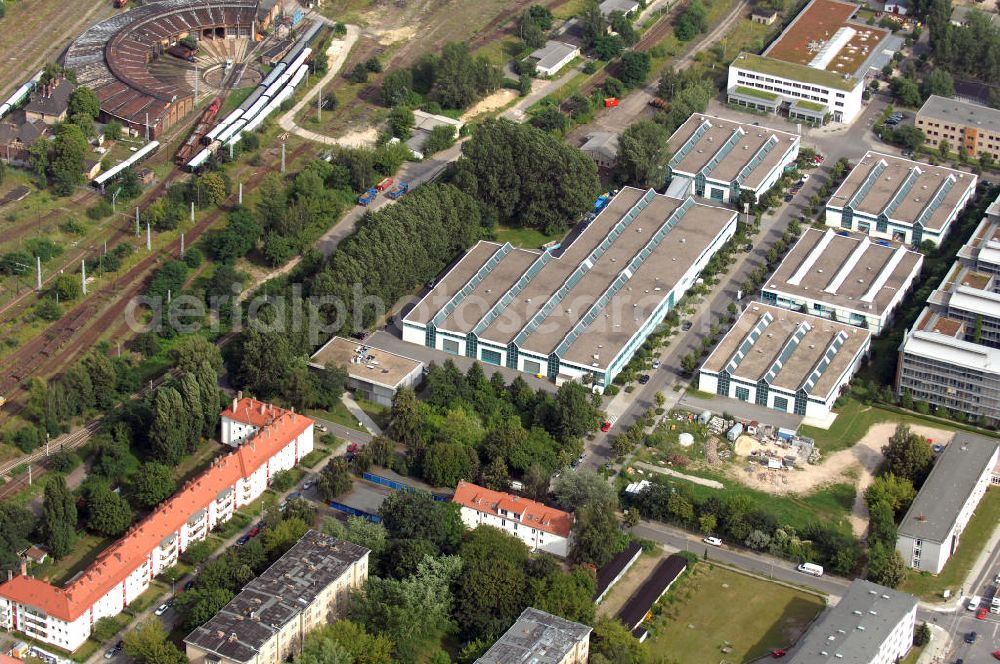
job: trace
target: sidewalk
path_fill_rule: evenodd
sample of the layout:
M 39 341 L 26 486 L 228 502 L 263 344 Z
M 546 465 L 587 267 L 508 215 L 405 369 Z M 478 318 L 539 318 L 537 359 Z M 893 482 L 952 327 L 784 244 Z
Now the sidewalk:
M 942 613 L 950 613 L 963 611 L 968 598 L 976 594 L 975 590 L 978 586 L 978 580 L 987 566 L 993 553 L 1000 542 L 1000 524 L 994 530 L 986 545 L 981 550 L 975 562 L 958 590 L 950 601 L 941 603 L 921 601 L 920 607 L 927 610 Z
M 357 419 L 359 424 L 367 429 L 367 431 L 377 436 L 382 434 L 382 430 L 360 406 L 349 393 L 345 391 L 341 398 L 342 403 L 346 406 L 353 416 Z
M 633 465 L 647 471 L 670 476 L 689 481 L 696 484 L 720 490 L 725 488 L 721 482 L 691 475 L 684 474 L 668 468 L 659 467 L 648 463 L 639 461 L 634 463 Z
M 936 662 L 942 662 L 949 651 L 950 641 L 948 632 L 940 626 L 928 623 L 931 633 L 931 640 L 918 659 L 916 664 L 932 664 Z

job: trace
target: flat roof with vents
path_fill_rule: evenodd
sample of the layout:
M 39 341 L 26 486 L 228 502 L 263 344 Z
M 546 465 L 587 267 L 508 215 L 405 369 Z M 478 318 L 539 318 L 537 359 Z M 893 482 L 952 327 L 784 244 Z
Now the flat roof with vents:
M 827 610 L 809 629 L 806 634 L 789 653 L 787 664 L 869 664 L 877 659 L 883 644 L 889 639 L 895 628 L 905 621 L 912 626 L 918 602 L 917 597 L 864 580 L 856 579 L 836 606 Z M 908 649 L 912 636 L 907 633 L 904 647 Z
M 672 158 L 670 164 L 673 173 L 693 177 L 704 169 L 707 179 L 728 183 L 738 179 L 742 188 L 756 190 L 773 170 L 782 165 L 783 158 L 799 139 L 798 135 L 752 124 L 732 121 L 697 113 L 692 115 L 670 136 L 668 148 Z
M 585 625 L 561 618 L 535 608 L 530 607 L 525 609 L 514 624 L 477 660 L 474 664 L 560 664 L 578 644 L 589 638 L 592 628 Z
M 807 299 L 819 301 L 841 309 L 853 310 L 868 316 L 878 316 L 896 304 L 901 293 L 906 291 L 919 271 L 923 260 L 923 255 L 900 244 L 882 240 L 872 240 L 867 236 L 829 229 L 823 230 L 808 228 L 763 287 L 764 292 L 773 293 L 799 301 Z
M 949 168 L 931 165 L 869 150 L 855 166 L 828 201 L 827 208 L 842 209 L 849 206 L 852 210 L 875 218 L 884 213 L 889 221 L 911 226 L 919 221 L 925 229 L 940 230 L 948 224 L 977 182 L 976 175 Z
M 869 330 L 761 303 L 751 303 L 702 366 L 702 371 L 716 374 L 727 369 L 730 375 L 751 383 L 767 378 L 771 387 L 793 392 L 807 385 L 810 396 L 826 399 L 840 384 L 839 378 L 867 351 L 871 336 Z
M 328 364 L 333 364 L 345 369 L 350 377 L 369 383 L 380 385 L 393 390 L 412 374 L 423 368 L 423 362 L 371 346 L 365 342 L 334 336 L 310 358 L 310 365 L 321 370 Z
M 954 527 L 959 514 L 965 505 L 985 470 L 995 465 L 999 442 L 989 438 L 958 432 L 937 459 L 930 473 L 900 524 L 898 530 L 898 536 L 941 543 L 948 537 Z

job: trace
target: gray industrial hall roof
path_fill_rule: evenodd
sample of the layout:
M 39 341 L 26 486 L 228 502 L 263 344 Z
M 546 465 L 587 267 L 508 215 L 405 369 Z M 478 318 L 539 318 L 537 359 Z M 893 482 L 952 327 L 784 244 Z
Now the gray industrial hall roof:
M 962 126 L 983 129 L 995 133 L 1000 133 L 1000 110 L 974 103 L 935 95 L 931 95 L 924 103 L 918 113 L 918 117 L 940 120 Z
M 891 305 L 902 289 L 906 289 L 919 271 L 923 259 L 923 255 L 904 246 L 886 241 L 871 241 L 868 236 L 835 231 L 831 228 L 824 231 L 809 227 L 790 251 L 762 289 L 766 292 L 782 293 L 797 299 L 810 299 L 871 315 L 880 315 Z
M 792 392 L 802 388 L 809 394 L 825 398 L 840 385 L 838 380 L 855 362 L 859 353 L 863 352 L 871 337 L 870 331 L 861 328 L 761 303 L 753 303 L 744 312 L 702 366 L 702 371 L 717 373 L 727 369 L 732 376 L 754 383 L 767 378 L 770 386 Z
M 836 606 L 828 610 L 808 631 L 790 653 L 787 664 L 868 664 L 876 658 L 882 645 L 901 621 L 916 608 L 918 601 L 914 596 L 864 580 L 856 579 Z
M 537 61 L 536 66 L 540 68 L 549 69 L 561 63 L 566 58 L 578 50 L 577 46 L 563 42 L 548 40 L 544 46 L 532 52 L 529 57 Z
M 260 652 L 260 648 L 290 620 L 313 602 L 319 593 L 349 570 L 353 565 L 367 556 L 369 552 L 367 548 L 310 530 L 280 558 L 259 576 L 247 584 L 242 591 L 213 617 L 186 637 L 184 642 L 232 661 L 249 662 Z
M 960 512 L 974 489 L 979 478 L 987 466 L 992 466 L 992 459 L 998 448 L 998 442 L 992 439 L 959 432 L 938 457 L 930 473 L 899 526 L 898 531 L 899 536 L 938 542 L 943 542 L 951 531 Z
M 976 175 L 944 167 L 930 165 L 876 152 L 868 151 L 829 199 L 828 207 L 841 208 L 849 206 L 855 211 L 875 217 L 885 212 L 887 219 L 907 224 L 921 223 L 925 229 L 939 230 L 944 227 L 968 190 L 975 187 Z
M 587 638 L 592 630 L 589 626 L 567 620 L 537 609 L 530 607 L 524 610 L 516 622 L 477 660 L 475 664 L 560 664 L 569 652 L 581 641 Z
M 781 163 L 782 157 L 799 137 L 794 134 L 747 123 L 743 123 L 695 113 L 691 115 L 672 135 L 668 142 L 668 149 L 673 156 L 669 162 L 673 172 L 693 176 L 705 169 L 706 178 L 729 183 L 739 178 L 743 188 L 756 190 L 768 174 Z
M 618 11 L 627 14 L 636 10 L 639 6 L 639 2 L 632 0 L 605 0 L 599 4 L 600 11 L 605 16 L 609 16 L 612 12 Z
M 435 287 L 406 317 L 404 321 L 424 325 L 434 321 L 437 329 L 463 335 L 475 331 L 479 339 L 503 346 L 516 339 L 521 350 L 547 356 L 561 346 L 560 357 L 570 362 L 607 367 L 638 330 L 647 317 L 697 260 L 735 219 L 736 211 L 695 203 L 694 199 L 678 200 L 648 191 L 627 187 L 622 189 L 587 226 L 557 252 L 530 251 L 489 242 L 479 242 L 439 280 Z M 577 326 L 587 313 L 595 313 L 588 324 Z

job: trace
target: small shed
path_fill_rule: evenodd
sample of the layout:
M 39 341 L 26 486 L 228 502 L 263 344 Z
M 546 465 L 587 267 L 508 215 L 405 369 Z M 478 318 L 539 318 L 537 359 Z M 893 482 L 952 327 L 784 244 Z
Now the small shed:
M 608 169 L 613 168 L 616 164 L 619 145 L 619 137 L 617 133 L 601 131 L 592 133 L 587 136 L 587 140 L 580 149 L 594 160 L 598 167 Z
M 779 440 L 790 441 L 795 438 L 795 431 L 790 429 L 784 428 L 779 428 L 777 433 Z
M 751 20 L 756 23 L 767 25 L 772 25 L 777 19 L 778 13 L 775 9 L 757 8 L 752 11 Z
M 552 76 L 580 54 L 580 49 L 575 45 L 557 41 L 549 40 L 544 47 L 538 49 L 531 53 L 527 59 L 535 64 L 537 72 L 543 76 Z

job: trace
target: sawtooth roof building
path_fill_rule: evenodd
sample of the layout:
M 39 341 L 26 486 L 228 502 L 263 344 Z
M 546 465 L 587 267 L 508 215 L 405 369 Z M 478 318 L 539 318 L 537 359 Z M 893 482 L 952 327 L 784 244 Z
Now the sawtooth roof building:
M 906 297 L 923 264 L 923 255 L 886 240 L 871 241 L 868 236 L 839 231 L 808 228 L 761 289 L 761 301 L 788 309 L 799 310 L 824 318 L 867 328 L 875 335 L 880 334 L 890 321 L 893 313 Z
M 185 638 L 187 660 L 195 664 L 278 664 L 300 654 L 305 636 L 316 627 L 329 623 L 345 614 L 351 590 L 359 589 L 368 577 L 368 549 L 361 546 L 310 530 L 270 567 L 250 582 L 219 612 Z
M 852 123 L 863 108 L 862 98 L 867 78 L 877 73 L 903 45 L 903 39 L 882 28 L 867 25 L 853 19 L 860 5 L 836 0 L 812 0 L 761 55 L 741 52 L 729 66 L 727 93 L 729 102 L 763 112 L 778 112 L 794 120 L 822 125 L 829 118 L 836 122 Z
M 616 376 L 650 334 L 693 284 L 712 256 L 736 233 L 736 211 L 698 203 L 691 197 L 681 200 L 626 186 L 590 221 L 579 225 L 563 245 L 539 252 L 487 241 L 477 243 L 438 280 L 435 286 L 403 319 L 403 340 L 555 380 L 582 380 L 602 391 Z
M 41 642 L 69 651 L 78 649 L 90 635 L 94 624 L 101 618 L 115 616 L 142 595 L 156 575 L 177 563 L 179 556 L 191 543 L 204 539 L 215 526 L 230 519 L 236 510 L 258 498 L 265 491 L 276 472 L 289 469 L 313 449 L 313 419 L 249 398 L 234 401 L 221 415 L 224 443 L 229 435 L 239 437 L 236 450 L 215 460 L 209 468 L 179 489 L 177 493 L 100 554 L 89 567 L 62 588 L 22 573 L 0 585 L 0 627 L 21 632 Z
M 699 390 L 805 417 L 820 419 L 827 418 L 842 388 L 849 382 L 869 351 L 871 333 L 865 329 L 761 303 L 753 303 L 743 313 L 701 367 L 699 374 Z
M 923 401 L 988 422 L 1000 422 L 1000 197 L 991 206 L 968 242 L 959 250 L 956 262 L 939 287 L 928 297 L 927 304 L 900 345 L 896 381 L 897 394 L 909 392 L 914 401 Z
M 789 651 L 788 664 L 894 664 L 904 658 L 912 646 L 918 601 L 916 597 L 865 580 L 855 579 L 837 605 L 827 610 L 808 630 L 802 639 Z
M 700 114 L 693 114 L 674 133 L 669 140 L 668 147 L 672 155 L 667 167 L 668 194 L 677 197 L 685 197 L 694 194 L 717 202 L 735 203 L 743 191 L 752 193 L 756 201 L 774 185 L 781 176 L 785 167 L 794 163 L 799 153 L 800 139 L 798 135 L 747 123 L 742 123 Z
M 951 225 L 976 191 L 977 175 L 939 166 L 933 166 L 869 150 L 855 166 L 827 202 L 825 220 L 827 226 L 862 232 L 877 238 L 888 239 L 918 247 L 926 240 L 938 246 L 947 234 Z
M 990 484 L 1000 448 L 995 440 L 959 432 L 939 455 L 928 477 L 899 525 L 896 547 L 906 564 L 912 568 L 934 574 L 940 573 L 946 562 L 959 546 L 961 535 Z

